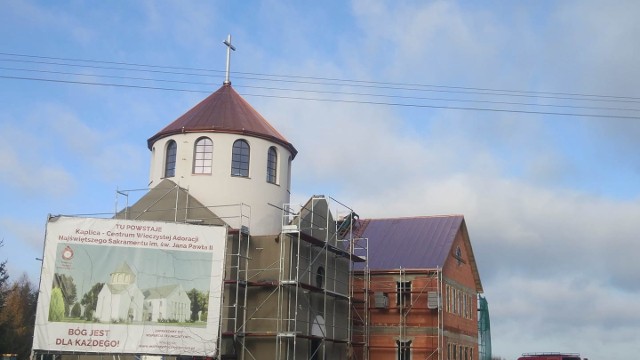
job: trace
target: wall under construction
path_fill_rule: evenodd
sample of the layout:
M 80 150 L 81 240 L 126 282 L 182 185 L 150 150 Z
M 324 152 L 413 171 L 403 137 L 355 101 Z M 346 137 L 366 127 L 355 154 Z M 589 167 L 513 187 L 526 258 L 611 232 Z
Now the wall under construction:
M 224 302 L 222 313 L 221 344 L 221 358 L 247 359 L 352 359 L 353 339 L 352 319 L 351 273 L 353 261 L 365 262 L 365 258 L 354 255 L 358 241 L 350 236 L 350 225 L 339 228 L 345 221 L 335 220 L 330 210 L 330 198 L 314 197 L 297 212 L 287 206 L 283 209 L 282 231 L 280 235 L 253 237 L 246 233 L 239 232 L 236 238 L 228 244 Z M 350 214 L 351 210 L 347 208 L 343 212 Z
M 368 352 L 361 355 L 365 359 L 441 359 L 441 349 L 443 344 L 442 309 L 440 299 L 442 284 L 441 273 L 438 269 L 430 270 L 407 270 L 399 269 L 388 271 L 371 271 L 368 275 L 363 271 L 356 272 L 356 278 L 369 279 L 369 288 L 367 292 L 361 291 L 359 296 L 368 298 L 366 311 L 368 315 Z M 363 288 L 364 284 L 359 281 L 354 284 L 356 288 Z

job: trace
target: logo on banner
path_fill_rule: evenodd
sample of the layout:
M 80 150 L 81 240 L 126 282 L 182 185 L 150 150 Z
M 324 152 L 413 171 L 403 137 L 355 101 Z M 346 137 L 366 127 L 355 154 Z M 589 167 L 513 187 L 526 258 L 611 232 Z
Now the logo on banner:
M 63 250 L 62 255 L 62 259 L 66 260 L 70 260 L 73 258 L 74 254 L 73 249 L 69 246 L 67 245 Z

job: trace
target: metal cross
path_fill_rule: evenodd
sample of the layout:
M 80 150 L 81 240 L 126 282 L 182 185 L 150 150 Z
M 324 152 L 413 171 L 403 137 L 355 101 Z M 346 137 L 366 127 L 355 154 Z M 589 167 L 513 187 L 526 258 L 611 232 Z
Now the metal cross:
M 229 34 L 226 40 L 222 41 L 227 47 L 226 67 L 226 71 L 225 80 L 223 84 L 228 85 L 231 83 L 229 78 L 230 76 L 230 58 L 231 50 L 235 51 L 236 49 L 231 43 L 231 35 Z

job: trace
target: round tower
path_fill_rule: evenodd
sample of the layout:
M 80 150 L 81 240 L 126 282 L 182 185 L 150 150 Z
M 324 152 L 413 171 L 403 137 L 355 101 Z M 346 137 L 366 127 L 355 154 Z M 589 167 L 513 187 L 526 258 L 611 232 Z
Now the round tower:
M 183 188 L 232 227 L 248 226 L 252 235 L 280 234 L 282 213 L 279 207 L 290 201 L 291 163 L 298 151 L 232 88 L 230 83 L 225 83 L 222 87 L 153 136 L 148 139 L 148 146 L 151 151 L 150 187 L 154 187 L 164 179 L 170 179 Z

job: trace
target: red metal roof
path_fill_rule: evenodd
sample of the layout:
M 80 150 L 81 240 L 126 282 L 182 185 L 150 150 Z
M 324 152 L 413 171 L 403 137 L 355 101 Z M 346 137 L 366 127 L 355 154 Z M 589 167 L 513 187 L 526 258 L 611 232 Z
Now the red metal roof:
M 261 138 L 276 142 L 287 148 L 294 158 L 298 151 L 283 136 L 228 84 L 225 84 L 194 107 L 148 139 L 148 146 L 150 150 L 155 141 L 167 136 L 181 133 L 208 132 L 233 133 Z
M 438 267 L 442 268 L 451 249 L 454 240 L 464 219 L 462 215 L 453 215 L 449 216 L 411 217 L 405 218 L 371 219 L 361 220 L 361 224 L 358 229 L 358 237 L 368 238 L 368 249 L 369 269 L 374 270 L 389 270 L 402 268 L 409 269 L 434 269 Z
M 481 293 L 483 289 L 463 215 L 445 215 L 443 216 L 433 216 L 359 220 L 354 236 L 368 239 L 368 266 L 371 271 L 380 271 L 402 269 L 430 269 L 443 268 L 452 248 L 458 232 L 462 234 L 471 268 L 476 286 L 476 290 Z M 358 271 L 363 269 L 363 263 L 357 263 L 353 265 Z

